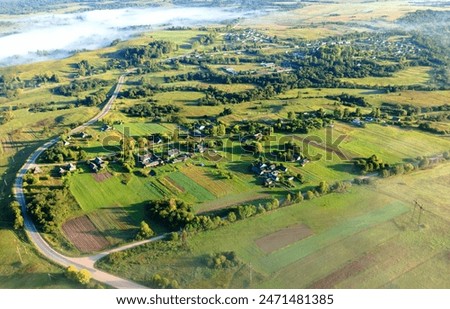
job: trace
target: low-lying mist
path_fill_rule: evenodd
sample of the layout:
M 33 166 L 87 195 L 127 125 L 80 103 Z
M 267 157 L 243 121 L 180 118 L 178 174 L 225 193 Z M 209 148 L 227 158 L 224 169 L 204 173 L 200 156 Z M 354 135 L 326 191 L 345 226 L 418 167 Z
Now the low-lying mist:
M 247 16 L 254 13 L 233 11 L 217 8 L 182 8 L 136 8 L 109 10 L 101 10 L 69 14 L 56 14 L 22 17 L 10 20 L 16 26 L 17 32 L 0 37 L 0 67 L 66 57 L 80 50 L 91 50 L 107 46 L 113 41 L 117 39 L 123 40 L 149 29 L 164 26 L 186 26 L 203 25 L 225 21 Z

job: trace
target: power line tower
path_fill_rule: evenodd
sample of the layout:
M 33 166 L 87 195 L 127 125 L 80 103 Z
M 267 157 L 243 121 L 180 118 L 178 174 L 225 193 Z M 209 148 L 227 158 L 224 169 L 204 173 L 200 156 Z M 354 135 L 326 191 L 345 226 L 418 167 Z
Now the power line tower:
M 414 202 L 415 203 L 411 219 L 412 221 L 417 208 L 418 210 L 418 217 L 417 224 L 419 228 L 421 227 L 421 223 L 423 212 L 425 211 L 425 207 L 424 209 L 423 204 L 419 203 L 416 199 Z

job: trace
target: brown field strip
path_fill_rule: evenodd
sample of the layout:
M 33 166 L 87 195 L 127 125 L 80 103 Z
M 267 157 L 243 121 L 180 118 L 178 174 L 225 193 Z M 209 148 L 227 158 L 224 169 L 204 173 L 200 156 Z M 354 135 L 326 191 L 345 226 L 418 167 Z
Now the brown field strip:
M 87 216 L 82 216 L 77 218 L 69 220 L 63 224 L 62 228 L 66 236 L 73 245 L 82 252 L 93 252 L 102 250 L 110 245 L 106 238 L 98 231 L 91 221 Z
M 304 224 L 297 224 L 297 225 L 285 228 L 276 232 L 261 238 L 257 239 L 255 242 L 260 249 L 267 253 L 271 253 L 288 245 L 313 235 L 313 231 Z
M 98 182 L 102 182 L 112 177 L 112 174 L 108 172 L 102 172 L 100 173 L 96 173 L 92 174 L 93 178 Z

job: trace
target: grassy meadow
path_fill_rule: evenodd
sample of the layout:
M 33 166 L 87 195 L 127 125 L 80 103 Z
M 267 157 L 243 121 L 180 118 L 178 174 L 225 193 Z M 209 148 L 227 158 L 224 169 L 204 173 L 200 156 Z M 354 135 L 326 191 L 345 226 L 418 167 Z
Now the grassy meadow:
M 449 232 L 449 218 L 448 207 L 442 203 L 442 196 L 448 195 L 443 187 L 437 190 L 442 194 L 437 199 L 436 189 L 431 185 L 423 187 L 424 183 L 442 182 L 442 177 L 450 173 L 449 163 L 431 169 L 378 182 L 371 186 L 353 187 L 346 193 L 328 195 L 321 198 L 289 206 L 214 230 L 187 236 L 189 250 L 166 253 L 163 257 L 151 259 L 151 264 L 136 265 L 133 261 L 146 261 L 147 250 L 132 251 L 126 264 L 114 265 L 114 271 L 120 275 L 131 277 L 144 284 L 155 272 L 177 280 L 183 285 L 192 288 L 334 288 L 449 288 L 444 269 L 448 266 Z M 302 222 L 313 232 L 312 236 L 292 243 L 271 253 L 265 253 L 256 244 L 257 240 L 285 228 Z M 241 261 L 242 265 L 231 270 L 210 270 L 202 263 L 205 254 L 234 250 Z M 418 213 L 413 211 L 415 197 L 424 202 L 430 211 L 423 214 L 421 225 L 417 225 Z M 408 188 L 409 196 L 398 191 L 397 186 Z M 411 189 L 416 190 L 417 194 L 411 194 Z M 177 264 L 175 260 L 184 260 Z M 429 196 L 425 203 L 425 195 Z
M 38 288 L 53 289 L 73 289 L 82 287 L 67 279 L 60 268 L 50 263 L 36 252 L 34 247 L 26 242 L 15 233 L 2 225 L 0 228 L 0 246 L 2 249 L 0 252 L 0 289 L 34 289 Z

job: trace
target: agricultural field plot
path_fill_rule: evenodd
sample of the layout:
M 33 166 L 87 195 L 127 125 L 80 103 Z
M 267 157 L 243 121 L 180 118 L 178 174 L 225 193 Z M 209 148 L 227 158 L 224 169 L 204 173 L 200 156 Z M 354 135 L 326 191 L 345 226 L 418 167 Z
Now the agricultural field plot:
M 196 209 L 198 213 L 210 212 L 234 206 L 245 204 L 251 204 L 253 205 L 264 204 L 270 200 L 271 195 L 267 193 L 260 193 L 257 191 L 252 191 L 250 192 L 231 194 L 227 195 L 215 200 L 206 202 L 196 205 Z
M 377 77 L 355 78 L 344 78 L 340 81 L 353 83 L 359 85 L 379 86 L 398 85 L 426 85 L 430 78 L 429 72 L 431 69 L 431 67 L 426 67 L 420 66 L 418 67 L 413 67 L 407 68 L 401 71 L 394 73 L 392 77 Z
M 158 259 L 152 261 L 152 270 L 169 275 L 190 287 L 255 287 L 265 288 L 347 287 L 365 287 L 374 288 L 395 283 L 397 287 L 404 288 L 417 285 L 420 281 L 406 283 L 406 278 L 423 276 L 430 267 L 430 259 L 435 259 L 442 269 L 446 263 L 444 253 L 448 252 L 448 226 L 441 218 L 427 217 L 428 223 L 435 222 L 434 227 L 417 230 L 417 224 L 411 223 L 412 201 L 407 203 L 390 196 L 377 192 L 375 187 L 353 187 L 350 193 L 328 196 L 294 205 L 229 225 L 212 231 L 190 236 L 188 241 L 190 250 L 176 258 L 186 262 L 169 266 L 166 262 Z M 253 271 L 253 280 L 250 286 L 248 275 L 239 275 L 237 280 L 233 280 L 221 273 L 222 280 L 219 286 L 217 279 L 203 277 L 202 286 L 199 282 L 202 275 L 199 260 L 204 253 L 234 251 L 242 262 L 245 269 Z M 293 239 L 283 247 L 270 253 L 263 251 L 255 242 L 271 235 L 280 235 L 289 228 L 295 226 L 308 226 L 307 238 Z M 446 286 L 443 275 L 435 270 L 432 274 L 433 278 L 427 287 Z M 414 255 L 413 252 L 423 251 L 428 246 L 435 248 L 429 252 Z M 117 269 L 120 275 L 126 275 L 130 270 L 124 270 L 120 265 Z M 140 260 L 146 259 L 143 252 L 138 255 Z M 371 284 L 363 284 L 363 277 Z M 144 272 L 144 265 L 139 265 L 140 269 Z M 129 266 L 134 257 L 127 261 Z M 171 254 L 164 259 L 172 259 Z M 198 269 L 196 277 L 194 268 Z M 366 278 L 369 273 L 372 277 Z
M 409 201 L 411 197 L 411 192 L 415 192 L 414 194 L 417 201 L 424 205 L 428 211 L 432 212 L 438 216 L 446 219 L 450 219 L 450 206 L 448 202 L 448 189 L 450 186 L 450 164 L 444 163 L 430 169 L 419 171 L 413 174 L 406 176 L 398 177 L 386 180 L 377 184 L 377 190 L 384 194 L 390 195 L 394 195 L 399 199 L 403 201 Z
M 379 96 L 374 100 L 369 101 L 379 105 L 384 102 L 397 104 L 411 104 L 415 106 L 422 107 L 440 106 L 446 104 L 448 104 L 450 96 L 450 91 L 431 91 L 433 92 L 425 91 L 418 91 L 406 90 L 398 93 L 392 93 L 386 94 Z
M 80 216 L 82 217 L 75 218 L 65 222 L 62 226 L 64 233 L 68 240 L 82 253 L 99 251 L 106 248 L 110 244 L 104 236 L 100 233 L 87 216 Z
M 450 149 L 450 140 L 434 135 L 412 130 L 403 129 L 393 126 L 384 126 L 376 124 L 367 124 L 365 128 L 361 129 L 345 123 L 335 123 L 332 134 L 336 137 L 340 135 L 346 136 L 340 146 L 343 150 L 348 151 L 362 157 L 367 157 L 373 154 L 379 155 L 385 162 L 392 163 L 396 163 L 400 162 L 404 159 L 413 158 L 420 156 L 430 156 L 438 154 Z M 326 140 L 325 130 L 313 133 L 323 140 Z
M 238 177 L 233 177 L 233 179 L 223 179 L 225 178 L 214 174 L 214 170 L 203 167 L 195 166 L 186 167 L 180 168 L 180 171 L 188 177 L 192 179 L 201 186 L 208 189 L 211 193 L 218 197 L 234 193 L 243 192 L 248 189 L 248 185 Z
M 170 92 L 157 93 L 152 97 L 163 105 L 169 104 L 173 104 L 182 107 L 185 105 L 196 105 L 196 101 L 204 96 L 204 94 L 199 92 L 189 91 L 174 91 Z
M 122 134 L 127 134 L 128 136 L 139 137 L 143 137 L 151 135 L 157 133 L 168 133 L 169 135 L 176 129 L 176 125 L 168 123 L 160 124 L 155 123 L 139 122 L 126 122 L 128 123 L 118 125 L 114 125 L 115 129 Z
M 114 206 L 131 207 L 149 200 L 161 199 L 167 192 L 162 188 L 155 185 L 151 179 L 147 178 L 132 176 L 127 185 L 122 183 L 120 175 L 109 178 L 100 183 L 95 180 L 92 173 L 83 173 L 70 176 L 70 190 L 82 209 L 87 212 L 102 208 L 106 208 Z
M 173 172 L 167 176 L 172 182 L 173 180 L 174 185 L 182 191 L 194 197 L 197 202 L 203 202 L 215 199 L 214 194 L 204 187 L 197 183 L 194 179 L 190 178 L 181 172 Z
M 313 233 L 305 224 L 299 224 L 294 226 L 288 227 L 268 235 L 256 240 L 255 242 L 261 250 L 262 249 L 265 253 L 270 253 L 303 239 L 313 235 Z
M 96 228 L 108 241 L 112 245 L 116 245 L 132 239 L 136 235 L 137 231 L 138 222 L 136 222 L 126 209 L 119 207 L 112 207 L 110 208 L 102 208 L 88 214 L 87 216 Z

